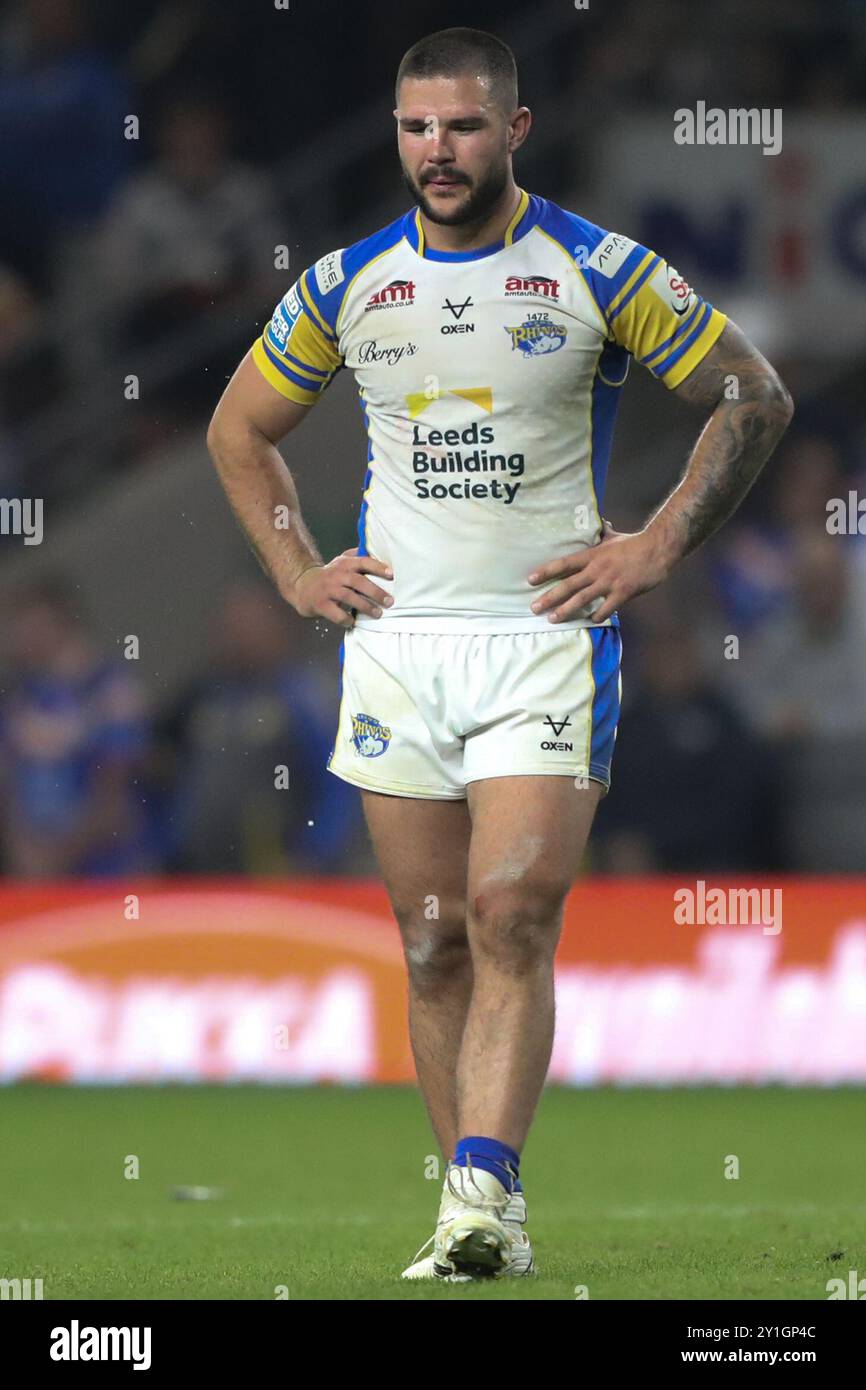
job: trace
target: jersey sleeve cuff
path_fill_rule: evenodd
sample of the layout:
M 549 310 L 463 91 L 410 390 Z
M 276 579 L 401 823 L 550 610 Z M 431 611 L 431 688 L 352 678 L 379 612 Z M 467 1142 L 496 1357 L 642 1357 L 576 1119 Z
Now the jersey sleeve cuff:
M 727 322 L 727 316 L 713 307 L 709 320 L 698 338 L 694 343 L 670 368 L 661 378 L 669 389 L 675 389 L 704 358 L 720 336 Z
M 308 405 L 314 404 L 318 398 L 319 392 L 305 389 L 289 379 L 275 367 L 269 358 L 262 343 L 262 339 L 258 338 L 252 346 L 252 358 L 262 375 L 281 395 L 297 404 Z

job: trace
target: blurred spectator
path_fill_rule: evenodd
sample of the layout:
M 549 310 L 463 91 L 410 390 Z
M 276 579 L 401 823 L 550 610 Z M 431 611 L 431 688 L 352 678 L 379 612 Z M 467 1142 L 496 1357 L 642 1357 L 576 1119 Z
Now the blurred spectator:
M 265 177 L 230 157 L 228 116 L 216 101 L 186 97 L 171 101 L 160 114 L 157 162 L 130 180 L 109 212 L 99 242 L 97 257 L 101 291 L 109 308 L 120 320 L 120 343 L 143 348 L 176 328 L 186 328 L 196 316 L 245 294 L 269 304 L 279 280 L 274 264 L 276 244 L 285 242 L 278 229 L 270 185 Z
M 130 162 L 132 145 L 123 138 L 123 122 L 130 109 L 126 84 L 110 59 L 91 44 L 83 5 L 77 0 L 22 0 L 7 17 L 0 63 L 0 255 L 42 286 L 51 264 L 50 252 L 56 234 L 72 232 L 99 217 Z
M 751 503 L 721 534 L 711 553 L 710 566 L 719 600 L 732 630 L 744 636 L 759 622 L 786 611 L 794 599 L 792 555 L 801 531 L 825 526 L 828 499 L 848 496 L 839 448 L 831 438 L 812 432 L 795 434 L 790 441 L 784 441 L 778 458 L 772 461 L 768 470 L 770 510 L 766 517 L 755 516 Z
M 694 874 L 775 867 L 778 857 L 775 831 L 777 812 L 772 762 L 765 748 L 749 731 L 731 703 L 710 684 L 696 640 L 688 625 L 660 599 L 648 609 L 644 600 L 638 644 L 640 670 L 634 671 L 634 631 L 628 634 L 630 656 L 625 677 L 634 693 L 624 706 L 613 763 L 615 794 L 601 803 L 597 829 L 601 852 L 597 867 L 613 873 L 676 872 Z
M 124 664 L 101 655 L 86 632 L 71 601 L 60 587 L 48 582 L 19 594 L 7 618 L 7 659 L 12 672 L 0 696 L 0 778 L 2 782 L 2 841 L 6 873 L 28 879 L 69 875 L 105 876 L 153 868 L 148 822 L 137 777 L 149 738 L 139 686 Z
M 852 563 L 854 542 L 817 528 L 799 537 L 794 553 L 793 574 L 797 603 L 789 614 L 762 624 L 741 651 L 738 687 L 744 713 L 759 732 L 777 742 L 784 779 L 784 825 L 794 864 L 808 872 L 862 872 L 866 863 L 866 590 L 863 571 Z
M 360 831 L 359 793 L 325 769 L 336 731 L 336 710 L 320 675 L 301 670 L 293 659 L 286 607 L 262 584 L 243 584 L 229 590 L 217 615 L 210 672 L 181 701 L 162 733 L 176 750 L 175 861 L 181 870 L 208 873 L 336 872 L 346 868 L 350 839 Z M 277 785 L 280 767 L 288 771 L 288 787 Z
M 250 321 L 272 305 L 286 287 L 286 272 L 275 269 L 275 247 L 288 244 L 284 228 L 278 227 L 268 178 L 230 157 L 228 115 L 216 100 L 187 96 L 168 101 L 159 118 L 157 162 L 129 179 L 89 248 L 89 266 L 81 267 L 69 285 L 68 313 L 77 326 L 77 358 L 84 364 L 87 377 L 81 388 L 93 397 L 93 410 L 111 396 L 119 367 L 142 377 L 142 405 L 128 418 L 132 429 L 131 452 L 138 453 L 165 443 L 178 428 L 207 415 L 251 339 Z M 223 323 L 214 311 L 238 309 Z
M 21 495 L 25 485 L 26 452 L 17 435 L 17 428 L 49 406 L 60 387 L 62 372 L 56 344 L 46 330 L 45 308 L 33 288 L 12 270 L 0 265 L 0 491 L 5 497 Z M 30 471 L 26 482 L 31 495 L 39 495 L 41 479 Z

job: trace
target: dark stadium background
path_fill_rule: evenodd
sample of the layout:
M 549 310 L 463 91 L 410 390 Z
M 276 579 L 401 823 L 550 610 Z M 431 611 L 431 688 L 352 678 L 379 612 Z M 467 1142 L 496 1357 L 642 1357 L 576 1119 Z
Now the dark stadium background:
M 337 875 L 372 869 L 355 795 L 323 770 L 337 706 L 337 633 L 268 609 L 269 598 L 221 499 L 204 450 L 204 427 L 222 386 L 277 297 L 318 256 L 383 224 L 406 205 L 394 149 L 391 88 L 402 51 L 430 27 L 470 18 L 510 39 L 519 53 L 522 94 L 537 122 L 516 169 L 524 185 L 633 236 L 664 236 L 663 253 L 724 309 L 742 317 L 752 286 L 738 279 L 733 235 L 723 274 L 705 248 L 726 235 L 729 211 L 706 226 L 703 251 L 675 216 L 636 228 L 612 188 L 628 184 L 629 143 L 610 144 L 615 128 L 661 120 L 697 92 L 709 105 L 783 108 L 787 143 L 780 156 L 751 159 L 758 175 L 779 174 L 797 116 L 855 137 L 866 85 L 863 4 L 727 1 L 697 10 L 689 3 L 507 4 L 347 4 L 293 2 L 287 13 L 266 4 L 75 4 L 68 0 L 6 6 L 0 33 L 0 180 L 0 484 L 4 494 L 44 497 L 45 537 L 38 547 L 0 536 L 3 589 L 20 620 L 4 626 L 4 692 L 15 681 L 23 586 L 56 587 L 106 659 L 120 658 L 119 638 L 139 635 L 141 656 L 119 666 L 140 706 L 122 753 L 136 806 L 111 789 L 130 825 L 124 869 L 262 872 L 300 864 Z M 591 857 L 594 871 L 859 870 L 866 862 L 866 662 L 840 662 L 836 642 L 863 649 L 863 538 L 827 543 L 825 501 L 862 484 L 863 222 L 859 221 L 860 279 L 850 278 L 850 314 L 862 331 L 838 338 L 836 316 L 770 332 L 759 299 L 746 325 L 780 368 L 797 400 L 796 422 L 740 516 L 663 589 L 625 612 L 625 704 L 611 796 L 601 815 Z M 638 524 L 675 478 L 699 422 L 635 367 L 621 414 L 605 507 L 616 526 Z M 354 543 L 364 452 L 352 383 L 342 378 L 288 452 L 312 529 L 328 555 Z M 10 875 L 112 869 L 111 855 L 27 854 L 28 823 L 55 822 L 28 772 L 4 798 L 4 867 Z M 222 237 L 214 234 L 207 193 L 158 212 L 168 142 L 194 178 L 207 159 L 232 208 Z M 272 734 L 287 756 L 259 747 L 242 711 L 263 689 L 276 691 Z M 810 645 L 809 615 L 794 600 L 803 585 L 820 623 L 820 593 L 839 593 L 841 631 Z M 810 669 L 831 667 L 835 701 L 848 705 L 847 727 L 836 727 Z M 266 787 L 261 762 L 287 761 L 297 772 L 291 797 Z M 780 646 L 787 680 L 750 662 L 769 636 Z M 117 139 L 117 120 L 131 112 L 140 118 L 139 140 Z M 739 663 L 723 659 L 721 638 L 732 632 L 743 641 Z M 220 678 L 227 664 L 237 671 L 229 710 Z M 274 244 L 289 247 L 290 271 L 274 271 Z M 273 671 L 274 642 L 285 643 L 285 678 Z M 140 377 L 140 400 L 125 398 L 128 374 Z M 720 789 L 708 798 L 682 795 L 699 784 Z M 826 158 L 842 158 L 837 134 Z
M 866 519 L 858 532 L 856 502 L 866 494 L 866 0 L 590 0 L 471 0 L 292 0 L 286 11 L 265 0 L 13 0 L 0 11 L 0 495 L 5 519 L 16 499 L 43 499 L 42 543 L 0 533 L 0 1079 L 41 1083 L 4 1092 L 5 1165 L 27 1182 L 0 1184 L 19 1275 L 45 1275 L 56 1297 L 270 1297 L 295 1233 L 322 1259 L 304 1296 L 390 1296 L 384 1273 L 426 1235 L 420 1164 L 432 1143 L 414 1093 L 321 1089 L 278 1100 L 274 1091 L 75 1091 L 45 1081 L 406 1080 L 400 962 L 355 791 L 325 771 L 339 701 L 338 630 L 299 618 L 272 595 L 229 512 L 205 449 L 206 423 L 229 375 L 295 277 L 319 257 L 380 227 L 406 207 L 393 136 L 393 79 L 401 54 L 421 35 L 453 23 L 489 28 L 514 46 L 534 129 L 515 166 L 520 185 L 650 245 L 745 329 L 778 368 L 797 402 L 794 423 L 737 517 L 663 586 L 622 613 L 624 702 L 610 795 L 602 806 L 564 938 L 558 1081 L 650 1083 L 644 1092 L 552 1093 L 531 1149 L 542 1236 L 621 1252 L 592 1267 L 593 1297 L 823 1297 L 827 1252 L 863 1247 L 863 1105 L 836 1082 L 866 1082 Z M 344 372 L 285 450 L 309 526 L 327 558 L 354 544 L 366 452 L 354 385 Z M 638 526 L 677 478 L 701 421 L 634 364 L 619 417 L 604 512 L 619 530 Z M 206 989 L 267 985 L 301 979 L 309 1016 L 287 1052 L 239 1064 L 215 1043 Z M 714 936 L 673 924 L 671 890 L 700 881 L 785 888 L 785 929 L 776 940 L 754 923 Z M 697 103 L 784 112 L 782 153 L 674 145 L 673 112 Z M 626 975 L 647 1003 L 647 1032 L 610 1071 L 587 1046 L 583 1020 Z M 374 1056 L 372 1032 L 348 1035 L 340 1058 L 313 1026 L 335 989 L 356 987 L 365 969 L 392 1047 Z M 345 1201 L 369 1225 L 364 1267 L 328 1285 L 343 1227 Z M 137 1227 L 115 1179 L 126 1149 L 150 1153 Z M 126 1029 L 143 978 L 172 996 L 139 1035 Z M 164 1203 L 187 1183 L 228 1194 L 216 1217 Z M 756 1186 L 731 1183 L 718 1195 L 721 1156 L 748 1151 Z M 389 1135 L 397 1214 L 368 1182 Z M 561 1250 L 549 1260 L 560 1298 L 588 1276 Z M 199 1010 L 201 1052 L 172 1052 L 173 1028 Z M 340 1150 L 349 1133 L 364 1147 L 350 1196 Z M 651 1088 L 686 1079 L 721 1089 L 670 1097 Z M 827 529 L 832 499 L 850 503 L 846 534 Z M 783 1083 L 767 1101 L 735 1089 L 751 1081 Z M 75 1132 L 75 1145 L 58 1175 L 56 1135 Z M 275 765 L 290 768 L 289 790 L 274 788 Z M 94 1045 L 76 1047 L 101 1009 Z M 289 269 L 274 269 L 275 247 L 288 247 Z

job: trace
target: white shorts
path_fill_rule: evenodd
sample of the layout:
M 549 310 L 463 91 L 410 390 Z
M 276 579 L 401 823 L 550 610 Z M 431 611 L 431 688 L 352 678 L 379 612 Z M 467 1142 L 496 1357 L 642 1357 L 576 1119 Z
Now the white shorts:
M 480 779 L 516 775 L 559 775 L 600 781 L 607 789 L 621 697 L 621 639 L 617 625 L 547 632 L 456 634 L 375 631 L 367 627 L 348 629 L 341 646 L 342 683 L 338 730 L 327 768 L 346 782 L 387 794 L 436 799 L 466 799 L 466 784 Z

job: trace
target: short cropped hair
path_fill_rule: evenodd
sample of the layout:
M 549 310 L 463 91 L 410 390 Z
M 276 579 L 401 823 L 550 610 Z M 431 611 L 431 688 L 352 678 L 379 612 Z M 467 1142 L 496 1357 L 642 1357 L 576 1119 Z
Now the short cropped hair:
M 416 42 L 404 55 L 398 68 L 396 90 L 398 104 L 400 85 L 405 78 L 451 77 L 472 74 L 487 80 L 492 97 L 503 111 L 510 113 L 518 106 L 517 68 L 513 52 L 503 41 L 484 31 L 463 27 L 454 27 L 436 32 Z

